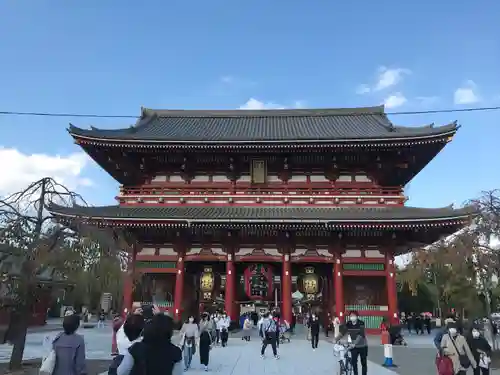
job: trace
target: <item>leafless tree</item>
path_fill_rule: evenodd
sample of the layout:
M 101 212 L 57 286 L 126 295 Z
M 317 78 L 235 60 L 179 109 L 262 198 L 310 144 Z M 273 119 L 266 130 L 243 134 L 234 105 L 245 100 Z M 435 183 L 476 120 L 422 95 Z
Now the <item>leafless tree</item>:
M 13 370 L 21 367 L 29 319 L 33 308 L 40 298 L 41 280 L 44 286 L 49 288 L 61 282 L 70 284 L 72 275 L 81 268 L 81 259 L 78 254 L 80 244 L 84 244 L 87 238 L 91 238 L 102 253 L 108 256 L 117 256 L 127 249 L 121 233 L 86 225 L 83 220 L 76 219 L 64 226 L 55 222 L 47 209 L 51 203 L 66 206 L 87 205 L 83 198 L 51 178 L 47 177 L 34 182 L 25 189 L 0 200 L 0 265 L 5 265 L 9 259 L 10 269 L 2 270 L 3 284 L 2 308 L 8 308 L 11 313 L 11 321 L 8 335 L 13 346 L 9 367 Z

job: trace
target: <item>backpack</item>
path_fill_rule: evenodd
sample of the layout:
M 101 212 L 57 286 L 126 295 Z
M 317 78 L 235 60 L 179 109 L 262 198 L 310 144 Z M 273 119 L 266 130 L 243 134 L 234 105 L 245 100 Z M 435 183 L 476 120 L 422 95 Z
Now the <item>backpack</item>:
M 441 349 L 441 342 L 443 337 L 446 332 L 446 329 L 443 329 L 439 331 L 434 338 L 434 343 L 435 347 L 439 350 Z

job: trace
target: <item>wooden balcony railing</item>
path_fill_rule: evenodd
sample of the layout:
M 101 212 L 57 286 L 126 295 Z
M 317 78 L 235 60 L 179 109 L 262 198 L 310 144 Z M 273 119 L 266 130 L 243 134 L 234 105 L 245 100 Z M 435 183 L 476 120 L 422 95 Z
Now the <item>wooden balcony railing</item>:
M 166 196 L 189 195 L 224 195 L 228 194 L 237 195 L 320 195 L 330 195 L 334 196 L 343 195 L 350 195 L 357 196 L 361 195 L 386 196 L 396 196 L 402 194 L 402 188 L 382 188 L 378 187 L 357 185 L 353 183 L 351 186 L 341 186 L 318 184 L 311 185 L 299 184 L 289 185 L 281 184 L 278 186 L 269 187 L 245 186 L 237 186 L 225 184 L 218 186 L 214 184 L 199 186 L 192 184 L 181 184 L 158 187 L 154 186 L 128 187 L 120 189 L 120 196 Z

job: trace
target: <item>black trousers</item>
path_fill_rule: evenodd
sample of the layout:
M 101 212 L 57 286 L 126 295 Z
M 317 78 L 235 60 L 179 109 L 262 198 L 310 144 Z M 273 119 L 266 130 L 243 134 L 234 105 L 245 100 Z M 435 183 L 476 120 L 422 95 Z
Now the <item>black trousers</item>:
M 216 329 L 216 343 L 219 344 L 221 335 L 220 334 L 220 330 L 218 329 Z
M 225 347 L 227 345 L 228 337 L 228 331 L 226 330 L 222 330 L 220 333 L 222 346 Z
M 473 370 L 473 375 L 488 375 L 490 374 L 490 370 L 485 368 L 482 368 L 478 366 L 474 369 Z
M 351 353 L 352 357 L 353 375 L 358 375 L 358 358 L 360 358 L 361 365 L 362 369 L 362 375 L 367 375 L 367 362 L 368 348 L 367 346 L 365 347 L 352 349 Z
M 319 337 L 319 333 L 312 333 L 311 336 L 311 340 L 312 348 L 314 349 L 318 347 Z
M 268 345 L 271 345 L 274 357 L 275 356 L 277 356 L 277 335 L 272 333 L 270 334 L 268 334 L 266 338 L 264 338 L 261 350 L 261 355 L 265 355 L 265 351 Z

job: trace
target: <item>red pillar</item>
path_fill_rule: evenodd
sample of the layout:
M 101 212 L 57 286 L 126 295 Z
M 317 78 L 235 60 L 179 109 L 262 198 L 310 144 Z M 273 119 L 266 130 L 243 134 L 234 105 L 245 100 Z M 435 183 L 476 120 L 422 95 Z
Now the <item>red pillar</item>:
M 338 316 L 342 323 L 344 320 L 344 306 L 343 285 L 343 281 L 342 262 L 339 254 L 335 261 L 334 268 L 334 272 L 333 278 L 335 290 L 335 304 L 336 308 L 335 311 L 337 318 Z
M 184 283 L 184 261 L 182 253 L 178 258 L 177 263 L 177 269 L 175 285 L 174 302 L 174 307 L 173 316 L 175 321 L 179 321 L 181 318 L 181 311 L 183 295 Z
M 394 264 L 394 260 L 392 251 L 386 251 L 386 281 L 388 300 L 388 312 L 389 314 L 388 319 L 391 324 L 399 324 L 399 321 L 397 311 L 397 297 L 396 278 L 396 274 Z
M 286 253 L 283 257 L 283 262 L 281 283 L 282 297 L 282 316 L 290 325 L 292 321 L 293 310 L 292 312 L 292 275 L 291 268 L 290 255 Z
M 135 262 L 135 255 L 136 251 L 135 247 L 134 247 L 128 261 L 127 270 L 124 275 L 123 292 L 123 306 L 122 315 L 125 319 L 127 314 L 131 311 L 133 303 L 134 278 Z
M 225 295 L 225 310 L 228 316 L 230 317 L 231 321 L 238 321 L 239 317 L 235 315 L 234 303 L 235 291 L 235 267 L 233 258 L 232 254 L 228 254 L 226 264 L 226 272 Z
M 123 302 L 123 306 L 122 317 L 126 317 L 129 312 L 131 312 L 133 301 L 132 302 L 133 290 L 133 275 L 128 271 L 127 271 L 124 276 L 124 281 Z

